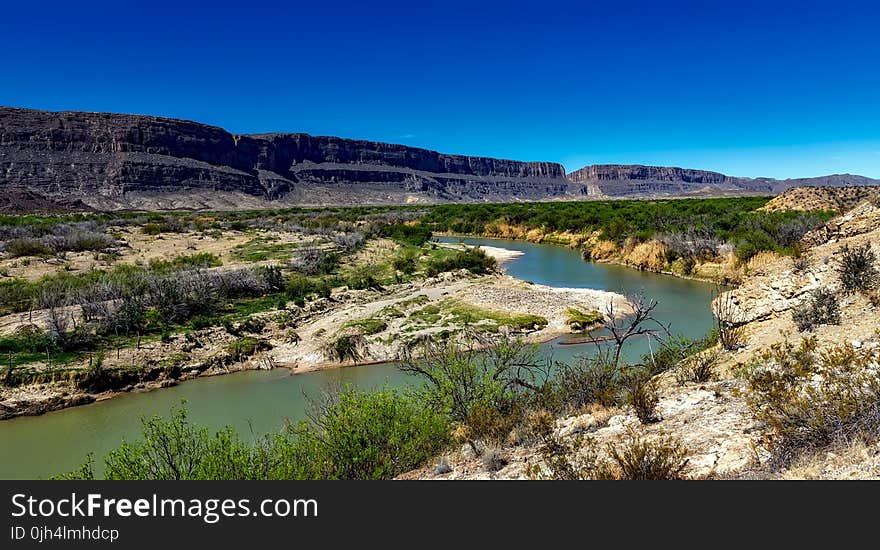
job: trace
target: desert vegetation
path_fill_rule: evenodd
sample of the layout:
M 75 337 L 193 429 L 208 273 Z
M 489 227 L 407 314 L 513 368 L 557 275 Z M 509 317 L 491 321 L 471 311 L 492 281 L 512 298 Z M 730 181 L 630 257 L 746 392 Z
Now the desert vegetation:
M 478 250 L 442 248 L 428 242 L 431 232 L 414 222 L 422 213 L 409 208 L 366 208 L 200 213 L 101 213 L 48 216 L 3 216 L 0 220 L 0 345 L 4 366 L 3 387 L 12 388 L 47 382 L 93 388 L 99 386 L 85 382 L 97 356 L 102 356 L 103 388 L 125 387 L 159 378 L 180 376 L 181 361 L 205 370 L 244 361 L 270 347 L 269 340 L 297 341 L 296 321 L 332 306 L 334 292 L 374 291 L 460 269 L 477 275 L 493 272 L 495 261 Z M 375 333 L 378 325 L 362 321 L 348 325 L 360 334 L 339 336 L 327 352 L 338 360 L 357 357 L 358 337 Z M 284 338 L 269 331 L 286 331 Z
M 608 201 L 482 205 L 442 205 L 429 211 L 420 221 L 435 231 L 557 242 L 582 249 L 584 259 L 597 261 L 614 260 L 642 269 L 715 279 L 736 277 L 710 266 L 704 271 L 696 269 L 704 264 L 728 264 L 732 267 L 747 266 L 750 260 L 763 251 L 795 256 L 799 250 L 799 241 L 809 231 L 819 226 L 835 214 L 831 211 L 758 211 L 770 198 L 734 198 L 633 201 L 618 200 Z

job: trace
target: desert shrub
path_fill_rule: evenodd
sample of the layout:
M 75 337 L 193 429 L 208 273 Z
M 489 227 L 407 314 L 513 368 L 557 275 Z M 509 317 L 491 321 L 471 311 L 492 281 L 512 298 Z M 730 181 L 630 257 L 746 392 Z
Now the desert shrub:
M 205 268 L 214 267 L 222 265 L 220 258 L 213 254 L 208 252 L 185 255 L 180 255 L 168 260 L 163 260 L 155 259 L 150 261 L 150 268 L 154 271 L 162 273 L 166 273 L 181 269 L 190 268 Z
M 531 479 L 550 480 L 584 480 L 609 479 L 606 462 L 601 458 L 598 447 L 593 439 L 580 434 L 565 438 L 558 435 L 555 430 L 555 418 L 551 415 L 535 415 L 534 430 L 541 441 L 537 451 L 541 461 L 527 466 L 525 474 Z
M 334 235 L 332 239 L 334 243 L 338 245 L 344 252 L 352 252 L 362 247 L 366 241 L 366 236 L 360 232 L 355 231 L 353 232 L 339 233 Z
M 308 277 L 296 274 L 288 278 L 285 288 L 286 293 L 288 297 L 299 305 L 304 305 L 305 299 L 314 296 L 325 298 L 329 298 L 332 290 L 329 283 L 325 279 Z
M 878 352 L 874 350 L 858 350 L 847 344 L 831 348 L 819 353 L 815 339 L 807 338 L 797 346 L 789 342 L 777 343 L 762 355 L 764 365 L 750 373 L 748 402 L 757 419 L 766 424 L 770 435 L 774 462 L 778 465 L 784 465 L 803 452 L 820 449 L 839 441 L 866 434 L 875 438 L 880 428 L 880 378 L 877 374 Z
M 426 339 L 419 346 L 406 350 L 399 368 L 422 379 L 425 383 L 418 391 L 421 399 L 435 410 L 443 412 L 453 421 L 467 428 L 464 439 L 476 450 L 475 442 L 479 439 L 503 440 L 524 412 L 526 404 L 535 391 L 547 384 L 549 373 L 535 358 L 536 347 L 505 339 L 491 340 L 477 334 L 468 334 L 459 342 L 440 342 Z
M 346 361 L 357 362 L 363 358 L 367 350 L 367 342 L 363 335 L 359 334 L 346 334 L 340 336 L 326 344 L 323 348 L 323 354 L 329 360 L 341 363 Z
M 812 331 L 817 325 L 836 325 L 840 324 L 840 308 L 838 299 L 835 293 L 825 288 L 821 288 L 814 291 L 807 300 L 793 310 L 792 317 L 800 332 L 806 332 Z
M 431 231 L 427 226 L 420 224 L 387 224 L 382 226 L 379 232 L 380 236 L 389 238 L 401 244 L 415 246 L 420 246 L 429 240 L 432 235 Z
M 254 269 L 254 273 L 263 280 L 268 288 L 272 292 L 277 292 L 285 289 L 286 282 L 279 266 L 259 266 Z
M 631 373 L 629 379 L 629 385 L 626 392 L 626 401 L 633 409 L 640 422 L 644 424 L 654 423 L 660 420 L 656 410 L 659 402 L 656 379 L 651 376 L 650 372 L 646 371 Z
M 592 438 L 579 434 L 565 439 L 551 432 L 547 432 L 539 449 L 541 463 L 528 466 L 525 474 L 532 479 L 559 480 L 668 480 L 681 479 L 688 463 L 687 450 L 676 438 L 662 434 L 650 439 L 644 438 L 631 429 L 626 439 L 615 444 L 610 443 L 602 450 Z
M 713 311 L 715 323 L 715 332 L 723 348 L 728 351 L 735 351 L 745 345 L 744 315 L 736 303 L 732 292 L 728 292 L 718 288 L 716 292 L 716 297 L 713 303 Z
M 67 251 L 79 252 L 84 251 L 102 251 L 119 245 L 115 239 L 95 229 L 97 224 L 85 224 L 60 225 L 53 230 L 53 234 L 44 236 L 41 241 L 56 253 Z
M 682 385 L 688 382 L 702 383 L 710 381 L 714 375 L 716 367 L 720 358 L 720 352 L 716 350 L 705 350 L 691 356 L 681 361 L 676 368 L 675 374 L 677 382 Z
M 295 250 L 292 255 L 291 264 L 291 268 L 300 272 L 306 275 L 319 275 L 330 274 L 335 270 L 339 263 L 339 255 L 329 251 L 318 247 L 303 247 Z
M 159 235 L 163 230 L 162 226 L 157 223 L 145 223 L 141 228 L 141 232 L 146 235 L 150 235 L 152 236 Z
M 485 252 L 478 248 L 469 248 L 452 256 L 434 259 L 429 262 L 426 267 L 426 273 L 430 278 L 444 272 L 453 271 L 464 269 L 476 274 L 485 274 L 490 272 L 495 269 L 496 263 L 494 259 L 485 254 Z
M 52 254 L 52 249 L 41 242 L 37 239 L 31 238 L 18 238 L 6 242 L 3 248 L 9 258 L 14 258 L 28 256 L 46 256 Z
M 880 281 L 880 274 L 876 266 L 876 256 L 868 242 L 862 246 L 852 248 L 848 245 L 844 245 L 837 270 L 840 277 L 842 288 L 845 293 L 863 292 L 868 291 L 876 287 Z
M 405 250 L 395 255 L 392 261 L 392 268 L 405 274 L 411 274 L 415 272 L 417 268 L 419 255 L 418 251 L 414 250 Z
M 809 259 L 803 255 L 799 255 L 794 258 L 793 263 L 793 272 L 797 274 L 802 274 L 806 273 L 809 268 Z
M 779 246 L 786 248 L 796 246 L 805 234 L 823 224 L 826 219 L 826 216 L 810 212 L 805 212 L 800 215 L 781 220 L 771 231 L 773 238 Z
M 591 403 L 599 403 L 603 405 L 613 405 L 619 403 L 628 379 L 625 370 L 617 366 L 606 350 L 598 350 L 594 355 L 586 357 L 578 357 L 570 363 L 559 363 L 555 365 L 555 376 L 551 383 L 553 396 L 549 403 L 553 408 L 562 412 L 575 410 Z
M 641 436 L 634 431 L 630 431 L 627 440 L 621 444 L 607 447 L 612 466 L 603 468 L 605 473 L 616 479 L 625 480 L 671 480 L 680 479 L 688 463 L 687 455 L 688 451 L 680 442 L 671 436 L 661 435 L 648 439 Z
M 482 449 L 480 457 L 485 471 L 492 473 L 500 470 L 509 463 L 504 457 L 500 449 L 493 446 L 487 446 Z
M 376 269 L 372 266 L 365 266 L 350 273 L 346 279 L 346 285 L 353 290 L 379 290 L 382 288 L 377 279 Z

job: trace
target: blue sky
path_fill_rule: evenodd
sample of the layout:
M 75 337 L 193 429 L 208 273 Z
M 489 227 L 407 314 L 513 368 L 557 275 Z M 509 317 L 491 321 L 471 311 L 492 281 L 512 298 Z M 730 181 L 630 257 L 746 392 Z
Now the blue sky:
M 37 108 L 127 112 L 186 118 L 221 126 L 235 132 L 298 131 L 403 143 L 454 153 L 562 162 L 569 171 L 591 163 L 643 163 L 711 169 L 739 176 L 799 177 L 848 172 L 880 178 L 880 8 L 870 2 L 701 1 L 487 2 L 318 2 L 115 0 L 111 2 L 18 2 L 5 4 L 0 22 L 0 104 Z

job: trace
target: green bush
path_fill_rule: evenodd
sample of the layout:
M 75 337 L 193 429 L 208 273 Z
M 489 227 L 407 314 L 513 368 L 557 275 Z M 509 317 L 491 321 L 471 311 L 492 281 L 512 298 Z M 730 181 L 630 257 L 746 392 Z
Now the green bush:
M 416 250 L 404 250 L 396 255 L 392 260 L 392 267 L 396 270 L 408 275 L 414 273 L 418 266 L 419 252 Z
M 52 254 L 52 250 L 47 246 L 36 239 L 30 238 L 20 238 L 11 240 L 6 242 L 3 248 L 6 253 L 10 258 L 14 258 L 28 256 L 47 256 Z
M 106 479 L 137 480 L 321 479 L 388 479 L 418 467 L 437 454 L 450 441 L 448 420 L 409 395 L 386 389 L 371 393 L 348 389 L 321 404 L 313 420 L 290 426 L 284 431 L 259 438 L 253 443 L 244 442 L 230 426 L 214 433 L 189 421 L 185 408 L 175 409 L 168 420 L 157 416 L 142 419 L 142 433 L 137 440 L 123 443 L 104 458 Z M 95 475 L 92 458 L 90 454 L 82 466 L 58 479 L 94 479 Z
M 382 237 L 389 238 L 401 244 L 415 246 L 420 246 L 429 240 L 432 235 L 431 230 L 425 225 L 419 223 L 417 224 L 388 224 L 381 227 L 379 232 Z
M 426 267 L 426 273 L 430 278 L 444 272 L 453 271 L 464 269 L 476 274 L 485 274 L 490 272 L 496 268 L 496 261 L 479 248 L 469 248 L 449 257 L 437 258 L 430 261 Z
M 317 448 L 325 468 L 321 477 L 332 479 L 389 479 L 419 466 L 437 454 L 449 442 L 449 423 L 446 417 L 412 396 L 388 389 L 370 393 L 348 389 L 333 399 L 329 405 L 325 406 L 312 425 L 301 424 L 293 430 L 295 438 Z

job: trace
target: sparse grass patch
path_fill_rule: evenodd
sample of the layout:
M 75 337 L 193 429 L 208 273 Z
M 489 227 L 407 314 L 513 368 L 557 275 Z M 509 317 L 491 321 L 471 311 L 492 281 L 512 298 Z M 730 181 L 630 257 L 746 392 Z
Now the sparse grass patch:
M 595 310 L 589 311 L 581 311 L 576 308 L 569 308 L 565 311 L 567 318 L 567 322 L 570 328 L 575 331 L 584 331 L 600 323 L 604 320 L 603 314 Z
M 365 336 L 373 335 L 381 332 L 387 329 L 388 326 L 386 322 L 377 318 L 367 318 L 365 319 L 355 320 L 346 322 L 343 326 L 343 328 L 352 328 L 356 330 L 361 334 Z
M 548 323 L 547 319 L 538 315 L 510 313 L 485 309 L 454 300 L 444 300 L 434 304 L 430 304 L 410 314 L 408 324 L 422 326 L 435 326 L 442 321 L 447 324 L 489 331 L 496 332 L 503 326 L 515 331 L 531 331 L 545 327 Z
M 266 341 L 259 338 L 248 336 L 244 336 L 228 344 L 225 349 L 235 360 L 240 361 L 250 357 L 257 353 L 271 348 L 271 345 Z
M 258 236 L 250 240 L 235 247 L 232 252 L 232 257 L 239 261 L 251 263 L 269 260 L 288 261 L 294 252 L 301 246 L 297 243 L 277 243 L 278 238 L 271 236 Z

